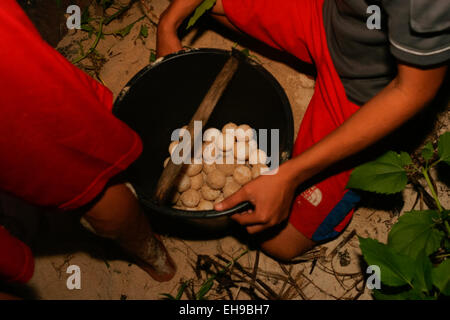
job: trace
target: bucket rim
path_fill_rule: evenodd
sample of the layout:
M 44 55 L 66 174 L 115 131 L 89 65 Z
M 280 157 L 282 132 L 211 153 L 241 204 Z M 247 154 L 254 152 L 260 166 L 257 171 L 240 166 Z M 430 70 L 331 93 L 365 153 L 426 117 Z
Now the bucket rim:
M 287 141 L 284 150 L 280 150 L 280 164 L 291 158 L 293 148 L 294 126 L 293 115 L 291 105 L 285 91 L 275 77 L 258 62 L 254 60 L 235 49 L 229 50 L 214 48 L 191 48 L 193 49 L 182 50 L 168 55 L 159 59 L 143 68 L 134 76 L 130 79 L 120 92 L 113 104 L 112 112 L 115 116 L 119 110 L 122 102 L 132 87 L 147 73 L 163 64 L 175 59 L 195 54 L 210 53 L 224 55 L 235 55 L 242 62 L 249 64 L 259 72 L 263 77 L 269 81 L 279 95 L 286 120 Z M 186 219 L 212 219 L 235 214 L 252 208 L 252 204 L 248 202 L 243 202 L 232 208 L 222 211 L 211 210 L 203 211 L 193 211 L 179 209 L 172 207 L 158 205 L 154 200 L 149 198 L 143 190 L 131 181 L 127 181 L 132 185 L 136 192 L 139 201 L 143 204 L 145 208 L 153 210 L 168 216 Z

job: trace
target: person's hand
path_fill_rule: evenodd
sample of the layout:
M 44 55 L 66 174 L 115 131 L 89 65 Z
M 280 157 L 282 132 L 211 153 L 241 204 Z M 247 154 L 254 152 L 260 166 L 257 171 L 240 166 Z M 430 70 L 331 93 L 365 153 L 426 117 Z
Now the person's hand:
M 158 27 L 157 34 L 157 42 L 156 53 L 158 58 L 173 53 L 180 51 L 182 48 L 181 42 L 177 35 L 176 27 L 167 23 L 162 19 Z
M 172 0 L 166 10 L 161 14 L 157 32 L 157 57 L 161 57 L 173 53 L 177 52 L 183 49 L 180 41 L 177 35 L 177 31 L 184 20 L 194 12 L 196 8 L 202 4 L 203 0 Z M 224 17 L 225 14 L 221 0 L 217 0 L 212 8 L 212 12 L 217 15 Z
M 280 223 L 288 218 L 296 186 L 291 180 L 289 171 L 281 165 L 277 174 L 271 175 L 263 175 L 245 185 L 237 192 L 220 203 L 215 206 L 216 210 L 221 211 L 229 209 L 243 202 L 248 201 L 252 203 L 255 209 L 246 212 L 234 214 L 231 218 L 240 224 L 246 226 L 247 232 L 251 234 L 259 232 L 276 225 Z

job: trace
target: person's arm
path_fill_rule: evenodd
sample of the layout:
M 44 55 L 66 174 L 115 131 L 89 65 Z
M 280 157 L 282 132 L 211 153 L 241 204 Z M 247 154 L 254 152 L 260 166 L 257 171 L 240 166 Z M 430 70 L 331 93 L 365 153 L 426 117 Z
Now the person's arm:
M 420 69 L 399 63 L 397 77 L 384 89 L 334 131 L 318 143 L 297 157 L 281 165 L 277 174 L 262 176 L 244 186 L 240 191 L 215 206 L 216 210 L 225 210 L 245 201 L 251 201 L 255 207 L 255 211 L 234 215 L 233 219 L 239 223 L 246 226 L 249 233 L 256 233 L 285 220 L 288 216 L 295 189 L 302 183 L 331 165 L 360 151 L 379 140 L 400 126 L 413 116 L 433 99 L 443 80 L 446 72 L 447 66 L 426 70 Z
M 194 11 L 204 0 L 174 0 L 163 13 L 160 18 L 160 21 L 158 25 L 157 36 L 157 56 L 159 57 L 182 50 L 182 45 L 177 35 L 177 31 L 182 22 L 190 15 L 194 12 Z M 217 0 L 211 12 L 218 15 L 224 15 L 224 12 L 221 0 Z
M 302 155 L 302 162 L 311 163 L 305 167 L 297 167 L 297 162 L 291 164 L 298 173 L 307 171 L 308 178 L 334 163 L 360 151 L 384 137 L 399 127 L 427 105 L 435 96 L 444 79 L 447 68 L 446 66 L 434 69 L 425 70 L 406 65 L 398 64 L 398 76 L 382 91 L 358 110 L 353 116 L 348 119 L 337 129 Z M 297 184 L 305 180 L 301 175 L 296 177 L 293 182 Z

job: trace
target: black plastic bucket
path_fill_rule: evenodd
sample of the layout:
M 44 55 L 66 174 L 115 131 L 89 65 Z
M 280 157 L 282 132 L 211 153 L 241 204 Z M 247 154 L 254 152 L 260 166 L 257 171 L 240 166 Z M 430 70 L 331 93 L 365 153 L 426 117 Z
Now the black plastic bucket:
M 159 206 L 153 199 L 157 182 L 162 172 L 164 160 L 169 156 L 168 148 L 173 130 L 180 128 L 188 123 L 217 75 L 230 55 L 230 51 L 211 49 L 199 49 L 167 56 L 161 62 L 144 68 L 126 85 L 115 102 L 113 113 L 138 133 L 143 141 L 144 150 L 139 159 L 130 166 L 126 173 L 128 179 L 135 189 L 142 204 L 160 218 L 169 220 L 169 222 L 180 223 L 209 229 L 226 228 L 231 221 L 230 215 L 242 210 L 243 204 L 225 212 L 209 211 L 188 211 L 175 209 L 169 206 Z M 274 77 L 260 65 L 241 55 L 239 68 L 222 96 L 204 129 L 211 127 L 221 128 L 226 123 L 248 124 L 255 129 L 279 129 L 280 145 L 280 164 L 291 156 L 293 144 L 293 121 L 291 108 L 285 93 Z

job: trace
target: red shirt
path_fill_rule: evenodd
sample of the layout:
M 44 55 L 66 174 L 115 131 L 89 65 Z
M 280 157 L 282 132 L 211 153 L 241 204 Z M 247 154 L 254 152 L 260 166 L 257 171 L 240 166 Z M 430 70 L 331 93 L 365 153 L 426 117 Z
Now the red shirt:
M 0 53 L 0 190 L 6 191 L 33 204 L 70 209 L 79 207 L 89 202 L 100 192 L 111 177 L 123 170 L 138 157 L 141 151 L 141 142 L 137 134 L 111 114 L 113 98 L 112 93 L 105 87 L 74 66 L 45 42 L 41 38 L 25 14 L 14 0 L 1 0 L 0 5 L 0 38 L 3 44 Z
M 110 178 L 123 170 L 137 158 L 142 150 L 142 144 L 137 134 L 111 114 L 113 98 L 112 93 L 105 87 L 74 66 L 44 41 L 20 7 L 14 0 L 0 0 L 0 37 L 1 41 L 0 56 L 0 192 L 7 192 L 36 205 L 72 209 L 80 207 L 88 203 L 100 193 Z M 9 235 L 5 229 L 0 227 L 0 279 L 25 282 L 31 277 L 34 265 L 30 249 L 23 243 Z

